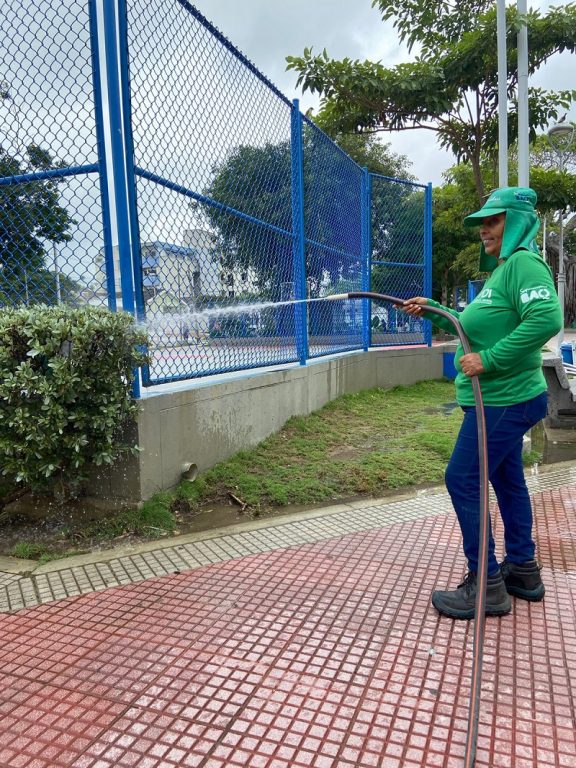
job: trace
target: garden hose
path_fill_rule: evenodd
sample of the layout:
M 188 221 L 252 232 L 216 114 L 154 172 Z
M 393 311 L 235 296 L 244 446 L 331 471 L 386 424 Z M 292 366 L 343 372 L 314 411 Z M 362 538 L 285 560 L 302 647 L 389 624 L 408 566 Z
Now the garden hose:
M 478 732 L 483 654 L 483 644 L 485 625 L 485 613 L 488 558 L 489 511 L 488 463 L 485 416 L 480 384 L 477 376 L 472 376 L 471 381 L 476 409 L 479 459 L 480 493 L 479 541 L 477 584 L 473 638 L 473 649 L 471 686 L 464 768 L 473 768 L 476 754 Z M 383 294 L 363 291 L 326 296 L 328 300 L 367 299 L 399 305 L 405 303 L 403 299 Z M 459 339 L 465 355 L 471 352 L 470 345 L 457 319 L 446 310 L 426 305 L 425 311 L 442 316 L 449 320 L 453 326 Z

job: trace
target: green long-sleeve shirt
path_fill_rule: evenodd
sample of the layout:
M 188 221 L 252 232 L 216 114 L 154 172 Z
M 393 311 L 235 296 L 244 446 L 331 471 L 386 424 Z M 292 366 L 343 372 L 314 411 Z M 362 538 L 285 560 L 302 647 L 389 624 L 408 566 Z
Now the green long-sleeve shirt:
M 485 372 L 479 376 L 484 403 L 488 405 L 505 406 L 527 401 L 547 389 L 542 369 L 541 347 L 562 328 L 563 318 L 550 270 L 538 253 L 520 249 L 495 269 L 476 298 L 460 313 L 444 307 L 459 320 L 473 352 L 480 354 Z M 458 362 L 464 351 L 459 344 L 455 357 L 455 366 L 458 372 L 455 382 L 457 399 L 460 405 L 474 405 L 471 379 L 462 373 Z M 449 321 L 436 315 L 427 315 L 440 327 L 446 330 L 453 330 Z M 436 302 L 429 300 L 430 306 L 442 307 Z

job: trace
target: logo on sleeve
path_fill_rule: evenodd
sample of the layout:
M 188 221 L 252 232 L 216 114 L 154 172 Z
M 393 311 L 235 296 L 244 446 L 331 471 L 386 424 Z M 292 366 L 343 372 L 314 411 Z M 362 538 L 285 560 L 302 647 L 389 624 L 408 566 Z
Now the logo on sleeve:
M 537 286 L 530 288 L 524 288 L 520 290 L 520 300 L 524 305 L 535 300 L 546 300 L 550 298 L 551 294 L 550 289 L 545 286 Z

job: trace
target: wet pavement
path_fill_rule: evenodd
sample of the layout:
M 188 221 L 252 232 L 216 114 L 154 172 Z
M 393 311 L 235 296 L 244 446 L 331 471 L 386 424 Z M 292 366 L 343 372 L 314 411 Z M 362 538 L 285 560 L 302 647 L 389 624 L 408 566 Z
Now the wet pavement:
M 456 585 L 465 571 L 458 529 L 446 494 L 440 490 L 367 503 L 357 503 L 175 539 L 120 552 L 103 553 L 46 564 L 0 562 L 0 681 L 0 767 L 148 768 L 249 766 L 255 768 L 317 768 L 462 766 L 465 747 L 472 646 L 472 624 L 439 617 L 429 603 L 432 588 Z M 540 561 L 547 590 L 545 602 L 533 604 L 514 599 L 511 615 L 487 619 L 477 766 L 526 768 L 576 765 L 576 469 L 565 463 L 530 477 Z M 499 543 L 503 531 L 496 515 L 495 536 Z

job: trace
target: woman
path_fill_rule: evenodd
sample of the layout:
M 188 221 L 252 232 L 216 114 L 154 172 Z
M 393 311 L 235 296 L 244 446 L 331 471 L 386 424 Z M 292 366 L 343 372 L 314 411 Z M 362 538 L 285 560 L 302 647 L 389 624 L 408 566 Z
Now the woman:
M 464 412 L 463 423 L 444 478 L 460 524 L 469 573 L 454 591 L 433 591 L 432 603 L 440 613 L 456 619 L 472 619 L 475 611 L 480 502 L 478 440 L 471 377 L 479 375 L 485 407 L 489 478 L 495 492 L 504 526 L 505 559 L 501 565 L 497 562 L 492 530 L 489 537 L 486 615 L 504 615 L 511 609 L 510 595 L 533 601 L 542 600 L 545 591 L 536 559 L 532 530 L 532 509 L 523 471 L 522 458 L 523 435 L 546 415 L 547 405 L 546 383 L 541 368 L 541 347 L 561 329 L 563 319 L 550 270 L 540 256 L 534 239 L 540 225 L 535 211 L 536 195 L 532 189 L 512 187 L 494 191 L 482 208 L 464 219 L 465 226 L 479 226 L 481 245 L 480 270 L 491 273 L 479 295 L 460 313 L 448 309 L 459 320 L 473 352 L 464 355 L 460 345 L 455 355 L 457 400 Z M 404 302 L 402 309 L 412 316 L 426 316 L 426 306 L 441 307 L 436 301 L 422 297 L 415 297 Z M 434 323 L 451 331 L 449 321 L 434 314 Z

